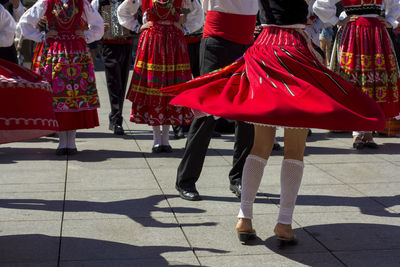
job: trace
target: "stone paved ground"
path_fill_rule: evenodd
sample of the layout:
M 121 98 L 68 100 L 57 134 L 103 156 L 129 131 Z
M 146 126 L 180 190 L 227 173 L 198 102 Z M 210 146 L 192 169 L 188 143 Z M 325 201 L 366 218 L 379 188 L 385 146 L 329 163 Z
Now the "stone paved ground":
M 176 169 L 182 155 L 185 140 L 171 141 L 175 153 L 156 155 L 151 154 L 152 134 L 149 127 L 125 122 L 126 136 L 116 137 L 108 129 L 107 115 L 109 108 L 103 72 L 96 72 L 102 107 L 99 111 L 101 126 L 95 129 L 79 131 L 77 141 L 79 154 L 70 157 L 54 155 L 57 139 L 51 136 L 27 142 L 8 144 L 0 146 L 0 266 L 200 266 L 400 266 L 400 138 L 377 137 L 376 141 L 381 145 L 378 151 L 366 150 L 358 152 L 350 149 L 352 141 L 349 133 L 334 134 L 324 130 L 315 130 L 309 139 L 305 157 L 306 169 L 295 212 L 293 225 L 301 243 L 296 247 L 283 250 L 277 249 L 272 230 L 277 217 L 279 198 L 279 175 L 282 152 L 274 152 L 268 163 L 256 202 L 254 224 L 259 238 L 247 246 L 239 244 L 234 228 L 240 201 L 229 191 L 227 174 L 230 168 L 232 157 L 233 135 L 226 135 L 212 140 L 203 171 L 198 183 L 198 189 L 204 200 L 200 202 L 189 202 L 179 198 L 174 187 Z M 129 101 L 125 106 L 125 119 L 129 118 Z M 282 144 L 282 130 L 278 130 L 278 139 Z

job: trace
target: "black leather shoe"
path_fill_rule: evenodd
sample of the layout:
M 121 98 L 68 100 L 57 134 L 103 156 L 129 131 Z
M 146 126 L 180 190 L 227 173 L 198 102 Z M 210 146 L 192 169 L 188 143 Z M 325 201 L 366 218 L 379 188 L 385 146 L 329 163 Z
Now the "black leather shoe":
M 113 127 L 113 131 L 115 135 L 124 135 L 124 130 L 122 126 L 120 125 L 115 124 Z
M 280 151 L 281 149 L 281 147 L 279 143 L 274 143 L 273 148 L 274 151 Z
M 77 148 L 68 148 L 66 149 L 67 151 L 68 156 L 69 155 L 73 155 L 77 154 L 78 150 L 77 152 Z
M 152 153 L 161 153 L 163 150 L 161 145 L 156 145 L 158 146 L 153 146 L 152 149 Z
M 239 198 L 241 198 L 241 193 L 242 189 L 241 184 L 230 184 L 230 186 L 229 187 L 232 192 Z
M 166 153 L 170 153 L 173 152 L 172 147 L 169 145 L 161 145 L 161 151 Z
M 191 201 L 197 201 L 201 200 L 201 198 L 199 194 L 196 189 L 192 190 L 188 190 L 182 189 L 176 186 L 177 191 L 179 192 L 179 196 L 183 199 Z

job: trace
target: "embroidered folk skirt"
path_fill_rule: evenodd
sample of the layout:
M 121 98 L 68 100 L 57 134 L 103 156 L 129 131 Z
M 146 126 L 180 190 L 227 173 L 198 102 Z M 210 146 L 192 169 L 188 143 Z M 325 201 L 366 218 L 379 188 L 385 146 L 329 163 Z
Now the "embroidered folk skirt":
M 32 70 L 43 76 L 52 86 L 53 90 L 53 107 L 57 117 L 60 131 L 63 131 L 95 127 L 99 125 L 97 109 L 100 105 L 96 87 L 94 70 L 92 60 L 84 39 L 72 34 L 59 34 L 56 38 L 52 39 L 45 44 L 39 44 L 36 48 Z
M 173 106 L 168 103 L 173 97 L 163 94 L 159 89 L 172 85 L 185 82 L 192 78 L 189 59 L 186 45 L 183 34 L 180 30 L 173 25 L 154 23 L 153 27 L 143 31 L 140 38 L 138 46 L 137 55 L 131 82 L 127 97 L 132 102 L 131 121 L 140 124 L 147 124 L 152 126 L 163 125 L 189 125 L 193 119 L 193 115 L 189 109 L 179 106 Z
M 58 130 L 58 124 L 52 106 L 52 91 L 51 86 L 38 75 L 24 68 L 5 60 L 0 59 L 0 92 L 1 96 L 0 101 L 0 144 L 5 143 L 27 140 L 36 138 L 50 134 Z
M 336 130 L 376 130 L 383 129 L 385 125 L 384 115 L 378 105 L 356 87 L 338 75 L 329 70 L 316 58 L 317 54 L 312 50 L 311 43 L 305 36 L 303 30 L 290 28 L 272 27 L 266 27 L 260 35 L 253 46 L 248 49 L 244 56 L 229 66 L 212 73 L 202 76 L 184 84 L 164 89 L 163 92 L 176 95 L 170 104 L 181 105 L 216 116 L 257 124 L 301 128 L 318 128 Z
M 367 95 L 378 103 L 384 112 L 385 116 L 389 118 L 399 115 L 400 111 L 399 89 L 399 70 L 397 60 L 390 37 L 385 27 L 377 18 L 369 17 L 360 17 L 354 22 L 350 22 L 339 31 L 334 46 L 331 69 L 362 90 Z

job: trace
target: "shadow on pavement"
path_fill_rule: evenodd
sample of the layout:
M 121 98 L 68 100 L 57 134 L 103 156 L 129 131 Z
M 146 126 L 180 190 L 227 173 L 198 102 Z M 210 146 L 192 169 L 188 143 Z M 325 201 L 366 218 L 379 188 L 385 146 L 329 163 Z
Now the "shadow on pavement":
M 342 266 L 340 262 L 345 266 L 399 266 L 400 262 L 400 253 L 398 253 L 400 246 L 399 235 L 400 237 L 400 227 L 391 225 L 355 223 L 342 223 L 338 224 L 314 225 L 298 229 L 294 229 L 295 235 L 299 238 L 299 242 L 297 246 L 302 246 L 302 240 L 307 240 L 300 238 L 306 233 L 326 248 L 331 254 L 338 259 L 338 266 Z M 271 237 L 265 240 L 265 244 L 268 248 L 277 253 L 292 260 L 303 264 L 307 266 L 315 266 L 315 255 L 312 254 L 296 253 L 296 246 L 278 249 L 276 237 Z
M 0 265 L 4 266 L 1 262 L 13 265 L 12 263 L 22 263 L 31 264 L 38 262 L 53 261 L 54 263 L 58 262 L 62 266 L 64 264 L 69 266 L 169 266 L 199 266 L 197 265 L 189 265 L 182 260 L 177 259 L 173 262 L 168 262 L 162 255 L 163 253 L 192 251 L 191 247 L 171 246 L 138 246 L 101 240 L 72 237 L 62 237 L 61 242 L 59 237 L 36 234 L 30 234 L 28 235 L 16 235 L 0 236 Z M 202 251 L 208 251 L 214 253 L 226 253 L 227 251 L 205 248 L 193 248 L 193 250 Z M 61 243 L 61 250 L 60 263 L 58 261 L 59 249 Z M 97 265 L 94 263 L 90 264 L 90 261 L 97 261 Z
M 391 213 L 385 209 L 390 207 L 400 205 L 400 195 L 392 196 L 379 196 L 357 197 L 330 196 L 326 195 L 299 195 L 296 202 L 296 206 L 321 206 L 325 207 L 330 206 L 347 207 L 358 207 L 361 213 L 368 215 L 378 216 L 385 217 L 400 217 L 400 213 Z M 279 200 L 280 196 L 278 194 L 262 193 L 258 193 L 257 196 L 262 197 L 260 196 L 266 197 L 275 204 L 279 204 Z M 373 210 L 370 206 L 371 200 L 376 203 Z M 381 209 L 375 209 L 375 207 L 381 207 Z
M 172 215 L 172 213 L 195 214 L 203 213 L 206 211 L 202 209 L 183 207 L 173 207 L 173 209 L 166 207 L 159 207 L 159 203 L 163 201 L 167 198 L 178 197 L 177 195 L 154 195 L 144 198 L 140 198 L 136 199 L 106 202 L 94 202 L 75 200 L 66 200 L 65 205 L 63 200 L 20 199 L 0 199 L 0 208 L 30 210 L 38 210 L 59 212 L 63 212 L 63 204 L 64 206 L 64 212 L 94 212 L 104 214 L 108 214 L 123 215 L 129 218 L 145 227 L 152 227 L 169 228 L 183 226 L 213 226 L 217 224 L 213 222 L 203 223 L 177 224 L 179 223 L 164 223 L 159 221 L 152 217 L 152 212 L 159 212 Z

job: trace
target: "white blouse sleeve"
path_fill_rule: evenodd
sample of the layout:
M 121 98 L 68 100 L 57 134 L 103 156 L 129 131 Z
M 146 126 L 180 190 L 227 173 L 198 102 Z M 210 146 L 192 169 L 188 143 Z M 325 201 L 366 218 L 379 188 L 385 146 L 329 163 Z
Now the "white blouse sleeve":
M 23 6 L 21 2 L 20 0 L 18 8 L 14 9 L 13 10 L 14 14 L 14 18 L 17 23 L 21 17 L 24 13 L 25 11 Z
M 94 9 L 91 5 L 89 1 L 85 0 L 84 1 L 84 12 L 82 13 L 82 17 L 88 24 L 89 29 L 85 31 L 84 32 L 85 39 L 87 43 L 90 43 L 99 40 L 103 37 L 104 33 L 104 23 L 103 19 L 97 10 Z
M 328 23 L 332 25 L 336 25 L 339 20 L 339 19 L 336 15 L 336 8 L 335 4 L 339 2 L 341 0 L 316 0 L 316 1 L 313 6 L 313 10 L 316 15 L 325 23 Z
M 118 8 L 117 14 L 119 23 L 124 27 L 134 32 L 138 33 L 140 29 L 141 25 L 136 18 L 135 15 L 142 4 L 142 0 L 124 0 L 120 6 Z
M 9 47 L 13 44 L 15 31 L 16 29 L 16 24 L 13 17 L 11 15 L 0 3 L 0 47 Z
M 183 8 L 185 9 L 189 9 L 189 13 L 187 14 L 186 21 L 183 25 L 183 27 L 185 34 L 189 34 L 198 30 L 202 27 L 203 27 L 205 18 L 204 19 L 204 14 L 203 9 L 199 1 L 197 0 L 185 0 L 184 3 Z
M 385 15 L 387 22 L 388 22 L 393 26 L 391 27 L 395 28 L 399 26 L 399 22 L 397 20 L 400 16 L 400 4 L 398 0 L 386 0 L 384 1 L 385 9 Z
M 45 32 L 40 32 L 37 27 L 38 21 L 39 23 L 40 18 L 44 16 L 47 9 L 47 0 L 39 0 L 22 15 L 17 26 L 24 37 L 26 39 L 32 40 L 36 42 L 43 42 L 45 39 Z

